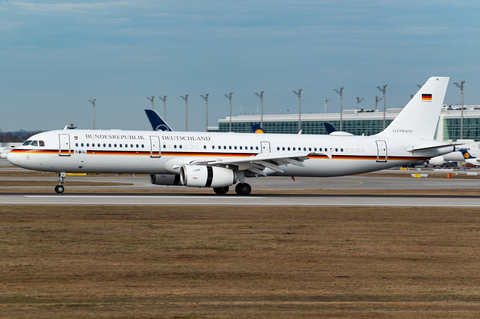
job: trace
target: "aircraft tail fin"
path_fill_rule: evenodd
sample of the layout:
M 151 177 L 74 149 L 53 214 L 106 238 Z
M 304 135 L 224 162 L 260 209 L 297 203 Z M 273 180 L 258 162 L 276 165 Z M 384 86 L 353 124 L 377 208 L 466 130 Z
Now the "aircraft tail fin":
M 387 128 L 377 135 L 380 136 L 398 136 L 398 137 L 411 135 L 416 136 L 422 139 L 433 140 L 436 130 L 439 117 L 443 103 L 449 79 L 448 77 L 431 77 L 422 87 Z
M 253 133 L 265 133 L 263 129 L 260 125 L 255 123 L 251 123 L 251 126 Z
M 146 114 L 151 124 L 154 131 L 173 131 L 173 129 L 160 117 L 156 111 L 148 109 L 145 109 Z
M 463 149 L 459 149 L 459 150 L 462 154 L 465 160 L 466 159 L 473 159 L 477 157 L 471 155 L 468 151 L 469 150 Z

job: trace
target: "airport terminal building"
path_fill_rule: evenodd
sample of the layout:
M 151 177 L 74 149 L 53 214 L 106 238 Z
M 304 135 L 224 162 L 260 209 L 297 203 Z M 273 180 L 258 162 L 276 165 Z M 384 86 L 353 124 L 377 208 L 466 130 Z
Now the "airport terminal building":
M 384 114 L 380 111 L 376 110 L 362 110 L 344 110 L 342 118 L 342 130 L 357 135 L 373 135 L 382 131 Z M 448 106 L 446 105 L 442 108 L 435 138 L 440 141 L 455 141 L 460 138 L 461 116 L 461 106 Z M 266 133 L 283 134 L 297 134 L 299 117 L 298 113 L 296 114 L 272 114 L 263 116 L 263 128 Z M 340 131 L 340 113 L 310 113 L 308 114 L 301 114 L 301 124 L 302 134 L 327 134 L 324 124 L 324 122 L 330 122 Z M 464 128 L 463 139 L 468 139 L 480 141 L 480 105 L 465 105 L 463 113 L 463 124 Z M 260 115 L 241 115 L 231 118 L 232 132 L 252 132 L 250 123 L 256 123 L 260 124 Z M 218 120 L 218 127 L 209 127 L 209 131 L 214 132 L 229 132 L 230 122 L 230 117 Z M 385 125 L 388 126 L 399 113 L 403 109 L 399 108 L 387 109 L 385 116 Z

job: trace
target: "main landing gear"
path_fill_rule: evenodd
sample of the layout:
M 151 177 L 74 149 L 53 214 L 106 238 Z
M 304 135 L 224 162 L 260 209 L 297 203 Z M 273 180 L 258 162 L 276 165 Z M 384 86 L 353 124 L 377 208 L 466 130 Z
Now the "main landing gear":
M 242 196 L 249 195 L 251 192 L 251 187 L 249 184 L 245 183 L 240 183 L 236 185 L 235 190 L 237 194 Z M 227 186 L 225 187 L 223 187 L 213 188 L 214 192 L 219 195 L 224 195 L 229 191 L 229 187 Z
M 240 183 L 236 185 L 235 190 L 238 195 L 243 195 L 241 196 L 249 195 L 251 192 L 251 187 L 249 184 L 245 183 Z
M 63 193 L 65 189 L 63 185 L 64 182 L 66 177 L 66 173 L 64 172 L 58 172 L 57 175 L 59 179 L 59 186 L 58 184 L 55 188 L 55 192 L 58 193 Z

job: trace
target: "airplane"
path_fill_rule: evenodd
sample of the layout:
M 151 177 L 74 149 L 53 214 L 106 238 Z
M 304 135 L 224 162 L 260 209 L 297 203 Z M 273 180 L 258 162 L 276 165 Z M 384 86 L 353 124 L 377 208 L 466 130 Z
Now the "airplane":
M 462 154 L 466 163 L 478 166 L 480 165 L 480 159 L 476 156 L 479 156 L 480 154 L 480 149 L 476 148 L 476 150 L 472 149 L 473 147 L 468 149 L 466 148 L 459 149 Z M 475 153 L 477 154 L 473 155 L 475 151 Z
M 0 150 L 0 158 L 5 159 L 6 159 L 8 154 L 12 149 L 13 148 L 7 147 L 1 147 Z
M 56 193 L 63 193 L 66 173 L 140 173 L 149 174 L 151 183 L 158 185 L 181 185 L 189 187 L 212 188 L 216 194 L 226 194 L 230 186 L 235 185 L 237 195 L 249 195 L 252 187 L 246 182 L 246 178 L 266 176 L 290 176 L 323 177 L 350 175 L 380 170 L 416 162 L 455 151 L 455 144 L 435 141 L 434 137 L 449 78 L 445 77 L 431 77 L 385 130 L 373 136 L 277 134 L 228 133 L 208 132 L 133 131 L 111 130 L 59 130 L 40 133 L 29 138 L 22 146 L 14 148 L 8 155 L 8 161 L 17 166 L 33 170 L 57 172 L 59 183 L 55 188 Z

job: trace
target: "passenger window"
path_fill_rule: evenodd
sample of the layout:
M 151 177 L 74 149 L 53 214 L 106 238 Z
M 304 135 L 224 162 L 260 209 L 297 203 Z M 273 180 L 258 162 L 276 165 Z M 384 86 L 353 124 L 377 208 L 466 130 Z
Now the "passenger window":
M 285 151 L 285 147 L 282 147 L 282 150 Z
M 204 149 L 208 148 L 206 147 L 208 146 L 204 145 Z
M 234 146 L 234 149 L 237 150 L 237 146 Z
M 106 144 L 104 142 L 103 147 L 106 147 Z
M 89 147 L 89 143 L 87 143 L 86 146 Z
M 39 141 L 39 146 L 44 147 L 45 145 L 44 141 L 42 140 Z
M 297 150 L 295 149 L 297 148 L 293 147 L 293 151 Z
M 78 147 L 78 143 L 76 143 L 75 146 Z
M 144 148 L 144 144 L 142 144 L 141 147 Z
M 134 147 L 132 143 L 130 146 L 132 149 Z M 163 145 L 164 147 L 165 149 L 165 145 Z
M 164 150 L 166 147 L 166 145 L 163 145 Z M 133 148 L 133 145 L 132 146 Z
M 338 148 L 335 148 L 335 152 L 338 152 Z
M 177 147 L 177 145 L 174 145 L 175 150 Z
M 119 144 L 120 149 L 122 146 L 122 144 Z
M 182 145 L 179 145 L 180 150 L 182 147 Z
M 111 144 L 107 144 L 110 146 L 108 147 L 112 147 L 112 145 Z
M 224 145 L 224 149 L 227 149 L 226 145 L 225 147 Z
M 29 145 L 34 146 L 38 146 L 38 142 L 36 140 L 32 141 L 33 142 Z
M 84 147 L 84 145 L 85 144 L 81 143 L 81 147 Z
M 32 141 L 30 140 L 28 140 L 24 142 L 23 145 L 24 146 L 30 145 Z
M 115 149 L 117 146 L 117 144 L 114 144 Z
M 136 144 L 136 148 L 139 148 L 139 146 L 140 145 Z
M 242 146 L 240 146 L 239 149 L 242 150 Z
M 260 149 L 258 148 L 260 147 L 256 146 L 256 150 Z
M 288 147 L 287 150 L 290 151 L 290 147 Z
M 101 147 L 101 144 L 99 143 L 98 142 L 97 147 Z

